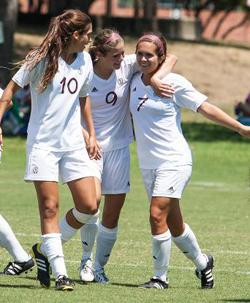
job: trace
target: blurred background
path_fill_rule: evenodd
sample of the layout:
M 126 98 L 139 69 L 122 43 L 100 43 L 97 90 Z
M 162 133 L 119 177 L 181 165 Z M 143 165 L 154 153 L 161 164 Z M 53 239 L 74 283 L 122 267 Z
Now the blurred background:
M 217 105 L 222 105 L 223 109 L 231 113 L 239 101 L 243 102 L 250 90 L 249 83 L 249 75 L 250 61 L 249 57 L 250 41 L 250 0 L 184 0 L 89 0 L 0 0 L 0 87 L 4 88 L 13 74 L 13 63 L 23 59 L 29 49 L 35 45 L 39 45 L 52 17 L 61 13 L 67 8 L 78 8 L 90 15 L 93 21 L 94 31 L 106 27 L 116 28 L 125 38 L 127 50 L 133 52 L 135 39 L 145 31 L 161 31 L 170 43 L 170 51 L 176 54 L 179 58 L 176 71 L 181 73 L 193 82 L 195 86 L 210 97 L 219 99 Z M 8 115 L 16 120 L 4 129 L 12 128 L 14 134 L 26 134 L 26 126 L 29 116 L 30 100 L 27 87 L 15 98 L 19 100 L 16 107 Z

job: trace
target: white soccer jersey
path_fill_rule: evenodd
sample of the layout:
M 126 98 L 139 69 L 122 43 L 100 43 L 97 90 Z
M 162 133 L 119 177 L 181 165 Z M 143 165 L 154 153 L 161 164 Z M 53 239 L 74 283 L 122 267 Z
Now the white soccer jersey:
M 136 74 L 132 81 L 131 86 L 130 108 L 133 118 L 135 130 L 138 156 L 140 167 L 145 169 L 166 168 L 170 168 L 182 165 L 192 165 L 192 160 L 191 151 L 182 133 L 181 124 L 181 109 L 182 107 L 197 111 L 198 107 L 208 98 L 196 90 L 188 80 L 178 74 L 170 73 L 164 78 L 164 82 L 173 85 L 175 92 L 172 98 L 162 98 L 155 95 L 151 86 L 145 86 L 141 79 L 141 74 Z
M 59 57 L 58 62 L 58 70 L 54 77 L 45 90 L 41 93 L 38 92 L 37 87 L 44 71 L 44 59 L 30 72 L 24 64 L 17 73 L 13 76 L 13 81 L 21 87 L 29 84 L 31 93 L 32 107 L 28 130 L 27 145 L 36 147 L 42 149 L 54 151 L 69 151 L 81 148 L 85 145 L 81 129 L 80 116 L 80 110 L 79 97 L 84 97 L 89 94 L 90 84 L 93 74 L 93 68 L 91 58 L 87 52 L 77 53 L 76 58 L 72 64 L 67 64 L 63 59 Z
M 138 68 L 135 55 L 127 55 L 122 62 L 120 69 L 114 70 L 109 79 L 106 80 L 101 78 L 94 74 L 92 82 L 92 88 L 90 94 L 91 100 L 92 112 L 97 140 L 101 143 L 102 148 L 105 152 L 125 147 L 131 143 L 133 139 L 133 136 L 131 120 L 129 109 L 129 87 L 133 74 L 137 72 Z

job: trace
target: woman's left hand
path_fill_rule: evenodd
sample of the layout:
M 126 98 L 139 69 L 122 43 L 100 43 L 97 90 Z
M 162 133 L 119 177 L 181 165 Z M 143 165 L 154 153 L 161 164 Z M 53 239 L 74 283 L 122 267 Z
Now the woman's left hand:
M 87 150 L 89 154 L 90 159 L 93 160 L 93 159 L 97 160 L 101 159 L 101 147 L 98 141 L 97 141 L 95 136 L 89 136 L 88 144 L 87 146 Z
M 242 126 L 238 132 L 239 132 L 239 134 L 245 137 L 250 138 L 250 126 L 242 125 Z
M 151 80 L 151 86 L 152 86 L 155 93 L 157 95 L 161 97 L 167 98 L 171 98 L 175 92 L 175 91 L 172 85 L 168 84 L 165 83 L 156 77 L 152 77 Z

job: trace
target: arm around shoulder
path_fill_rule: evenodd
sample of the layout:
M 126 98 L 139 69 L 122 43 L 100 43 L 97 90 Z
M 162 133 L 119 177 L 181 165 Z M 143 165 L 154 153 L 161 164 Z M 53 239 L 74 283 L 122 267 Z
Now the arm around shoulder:
M 159 69 L 151 78 L 151 83 L 150 83 L 154 90 L 156 94 L 162 97 L 164 97 L 171 98 L 174 93 L 174 90 L 172 86 L 163 82 L 162 79 L 168 75 L 173 69 L 177 61 L 177 57 L 175 55 L 169 54 L 168 54 Z

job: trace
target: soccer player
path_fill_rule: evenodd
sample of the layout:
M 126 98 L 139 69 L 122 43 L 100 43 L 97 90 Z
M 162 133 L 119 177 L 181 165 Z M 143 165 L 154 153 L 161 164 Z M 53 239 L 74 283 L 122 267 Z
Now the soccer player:
M 26 57 L 24 63 L 5 89 L 0 104 L 0 121 L 13 95 L 19 88 L 29 84 L 31 92 L 32 108 L 27 137 L 27 159 L 25 180 L 33 182 L 36 190 L 40 213 L 41 229 L 41 245 L 35 244 L 32 248 L 38 269 L 37 276 L 42 286 L 49 287 L 50 283 L 49 267 L 51 264 L 52 272 L 55 278 L 55 289 L 60 290 L 73 290 L 73 282 L 68 278 L 64 258 L 58 219 L 59 213 L 59 203 L 58 184 L 59 178 L 69 186 L 74 202 L 74 208 L 67 212 L 66 218 L 70 227 L 77 229 L 89 220 L 93 220 L 98 217 L 98 211 L 94 180 L 92 176 L 92 165 L 85 146 L 80 119 L 81 115 L 80 102 L 92 144 L 89 151 L 91 157 L 95 157 L 97 150 L 91 113 L 83 110 L 93 72 L 92 62 L 88 53 L 84 51 L 85 46 L 89 43 L 92 32 L 91 18 L 79 10 L 67 10 L 63 13 L 52 19 L 47 33 L 40 46 L 30 51 Z M 2 145 L 2 136 L 0 136 L 0 145 Z
M 81 237 L 83 249 L 83 254 L 80 269 L 80 278 L 84 281 L 95 281 L 104 284 L 108 282 L 108 278 L 104 272 L 104 268 L 107 263 L 117 238 L 119 216 L 125 200 L 126 194 L 130 189 L 130 163 L 129 144 L 133 141 L 133 136 L 129 106 L 129 86 L 133 75 L 139 71 L 135 55 L 124 55 L 124 41 L 117 31 L 109 29 L 103 29 L 95 38 L 89 50 L 94 66 L 94 73 L 90 95 L 93 118 L 96 136 L 101 146 L 102 152 L 102 159 L 95 161 L 95 166 L 96 184 L 99 202 L 101 198 L 102 193 L 105 197 L 102 218 L 99 228 L 97 226 L 97 222 L 89 222 L 81 228 Z M 173 91 L 172 87 L 161 82 L 157 74 L 150 80 L 156 92 L 167 97 L 172 95 Z M 176 58 L 173 54 L 166 57 L 161 71 L 166 74 L 171 71 L 176 62 Z M 92 252 L 97 230 L 98 229 L 98 234 L 96 244 L 96 252 L 94 266 L 92 263 Z
M 4 269 L 2 273 L 2 274 L 9 275 L 13 275 L 13 276 L 22 274 L 23 272 L 27 273 L 29 271 L 33 268 L 35 264 L 34 261 L 30 255 L 25 251 L 16 237 L 14 233 L 9 224 L 1 214 L 0 215 L 0 246 L 5 248 L 13 258 L 14 261 L 9 263 Z
M 243 125 L 215 106 L 207 102 L 207 97 L 195 89 L 190 82 L 180 75 L 171 73 L 162 80 L 166 83 L 172 83 L 176 93 L 170 98 L 162 98 L 155 95 L 150 84 L 151 78 L 161 65 L 167 54 L 166 40 L 161 36 L 154 34 L 145 34 L 138 41 L 136 47 L 136 57 L 141 70 L 132 80 L 130 94 L 130 109 L 133 117 L 139 164 L 144 183 L 150 202 L 150 221 L 152 237 L 152 252 L 154 267 L 154 274 L 151 279 L 139 287 L 146 288 L 168 289 L 167 271 L 170 255 L 171 239 L 184 254 L 189 259 L 195 264 L 197 274 L 201 279 L 201 288 L 213 288 L 214 282 L 212 271 L 214 261 L 212 256 L 208 256 L 202 253 L 196 238 L 192 230 L 183 220 L 180 205 L 182 193 L 191 176 L 192 166 L 191 152 L 181 130 L 181 108 L 187 108 L 200 113 L 207 118 L 215 122 L 240 133 L 244 136 L 250 137 L 250 128 Z

